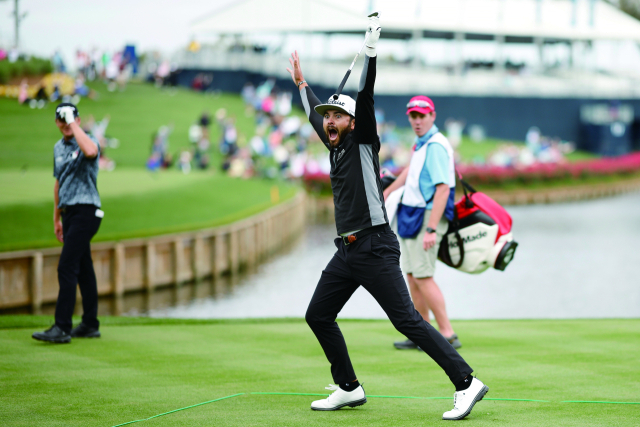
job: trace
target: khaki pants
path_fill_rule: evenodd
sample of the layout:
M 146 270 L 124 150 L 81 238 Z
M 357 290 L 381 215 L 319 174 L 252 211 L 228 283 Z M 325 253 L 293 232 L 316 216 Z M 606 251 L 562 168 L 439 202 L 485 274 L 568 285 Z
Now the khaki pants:
M 448 221 L 443 215 L 436 228 L 436 244 L 426 252 L 423 247 L 423 239 L 429 219 L 431 214 L 431 210 L 425 210 L 424 220 L 420 231 L 415 238 L 410 239 L 398 236 L 401 250 L 401 266 L 403 271 L 408 274 L 412 274 L 416 278 L 434 277 L 435 267 L 440 242 L 443 236 L 448 231 Z

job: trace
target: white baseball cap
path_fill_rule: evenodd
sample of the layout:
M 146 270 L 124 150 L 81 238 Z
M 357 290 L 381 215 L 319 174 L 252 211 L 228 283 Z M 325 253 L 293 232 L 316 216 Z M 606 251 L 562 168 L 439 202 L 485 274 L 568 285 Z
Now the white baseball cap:
M 355 111 L 356 103 L 354 99 L 346 95 L 340 94 L 337 100 L 334 100 L 332 95 L 327 102 L 328 103 L 318 105 L 314 108 L 316 112 L 323 116 L 329 110 L 338 110 L 343 112 L 355 118 Z

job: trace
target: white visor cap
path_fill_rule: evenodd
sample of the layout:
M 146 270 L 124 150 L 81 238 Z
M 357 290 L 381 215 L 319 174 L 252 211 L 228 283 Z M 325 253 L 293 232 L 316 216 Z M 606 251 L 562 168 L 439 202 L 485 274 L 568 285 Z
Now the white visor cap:
M 346 95 L 340 94 L 337 100 L 334 100 L 332 95 L 327 102 L 328 103 L 318 105 L 313 109 L 322 116 L 329 110 L 338 110 L 343 112 L 355 118 L 355 111 L 356 103 L 354 99 Z

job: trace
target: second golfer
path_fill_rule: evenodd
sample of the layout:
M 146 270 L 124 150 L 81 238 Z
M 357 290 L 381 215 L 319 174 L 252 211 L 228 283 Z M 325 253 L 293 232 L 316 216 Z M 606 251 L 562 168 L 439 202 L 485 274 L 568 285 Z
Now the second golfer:
M 99 323 L 97 318 L 98 304 L 97 284 L 91 255 L 90 242 L 99 229 L 103 215 L 100 199 L 97 189 L 98 159 L 100 151 L 99 144 L 85 133 L 80 126 L 80 120 L 76 106 L 68 102 L 57 105 L 55 122 L 63 137 L 54 146 L 54 175 L 56 179 L 53 192 L 55 203 L 53 213 L 54 233 L 63 246 L 58 266 L 59 291 L 55 313 L 55 324 L 46 331 L 34 333 L 33 339 L 55 343 L 68 343 L 73 338 L 100 338 Z M 76 289 L 79 284 L 82 297 L 83 312 L 82 321 L 77 327 L 72 329 L 72 317 L 76 301 Z

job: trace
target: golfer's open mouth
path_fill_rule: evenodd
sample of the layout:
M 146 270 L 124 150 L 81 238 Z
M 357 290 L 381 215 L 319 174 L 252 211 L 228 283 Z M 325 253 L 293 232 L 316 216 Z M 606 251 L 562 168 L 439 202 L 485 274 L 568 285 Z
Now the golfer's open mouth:
M 329 128 L 328 130 L 328 134 L 330 141 L 335 141 L 338 137 L 338 133 L 337 129 Z

